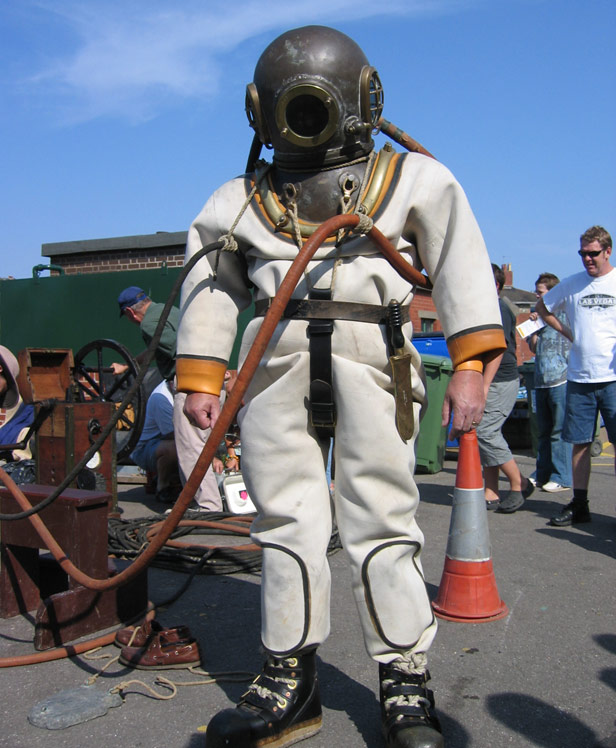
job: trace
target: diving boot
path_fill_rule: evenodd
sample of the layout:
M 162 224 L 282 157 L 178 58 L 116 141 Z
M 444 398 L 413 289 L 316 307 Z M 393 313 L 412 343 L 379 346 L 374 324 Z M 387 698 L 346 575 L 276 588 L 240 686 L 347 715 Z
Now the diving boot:
M 590 522 L 591 518 L 588 500 L 574 499 L 562 509 L 561 513 L 550 519 L 549 524 L 556 527 L 570 526 L 573 524 L 586 523 Z
M 225 709 L 214 716 L 208 725 L 206 733 L 206 748 L 284 748 L 316 734 L 321 729 L 322 715 L 316 668 L 316 652 L 282 658 L 268 657 L 262 672 L 252 683 L 235 708 Z
M 410 672 L 413 668 L 406 662 L 396 661 L 392 663 L 379 665 L 381 711 L 383 732 L 387 748 L 444 748 L 444 742 L 439 721 L 435 713 L 433 692 L 426 687 L 430 678 L 429 671 L 425 669 L 419 673 Z

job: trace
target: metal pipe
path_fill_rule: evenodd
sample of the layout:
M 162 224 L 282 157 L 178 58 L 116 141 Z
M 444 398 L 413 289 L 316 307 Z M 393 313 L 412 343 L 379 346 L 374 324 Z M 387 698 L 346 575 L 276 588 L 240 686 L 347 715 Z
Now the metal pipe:
M 40 264 L 33 267 L 32 271 L 32 275 L 34 279 L 38 279 L 40 272 L 45 270 L 56 271 L 61 275 L 65 275 L 65 270 L 62 266 L 54 264 L 44 265 L 46 264 Z

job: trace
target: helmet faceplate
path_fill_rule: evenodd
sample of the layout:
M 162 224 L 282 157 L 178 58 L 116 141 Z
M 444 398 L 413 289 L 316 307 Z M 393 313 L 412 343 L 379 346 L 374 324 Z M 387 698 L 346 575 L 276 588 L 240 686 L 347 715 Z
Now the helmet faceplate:
M 360 47 L 349 37 L 334 29 L 320 26 L 308 26 L 286 32 L 273 41 L 262 54 L 255 68 L 254 82 L 247 86 L 246 109 L 249 121 L 263 143 L 274 148 L 274 160 L 278 165 L 293 168 L 309 168 L 345 162 L 369 153 L 374 146 L 371 135 L 382 111 L 383 94 L 376 70 L 370 66 Z

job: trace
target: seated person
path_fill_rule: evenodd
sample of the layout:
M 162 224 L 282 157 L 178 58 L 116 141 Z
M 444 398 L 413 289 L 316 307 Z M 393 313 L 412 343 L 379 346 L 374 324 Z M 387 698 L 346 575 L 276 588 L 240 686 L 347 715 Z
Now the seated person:
M 186 393 L 176 393 L 174 399 L 174 428 L 179 449 L 179 468 L 181 480 L 185 484 L 201 454 L 206 443 L 211 433 L 211 429 L 201 429 L 191 423 L 186 417 L 183 411 Z M 222 512 L 223 506 L 220 488 L 220 484 L 224 478 L 223 471 L 237 471 L 239 467 L 239 461 L 231 443 L 220 445 L 210 467 L 206 472 L 194 498 L 199 510 Z M 220 403 L 222 407 L 237 378 L 237 370 L 226 370 L 224 377 L 223 388 L 220 394 Z
M 163 503 L 170 503 L 176 501 L 181 489 L 179 463 L 174 435 L 173 415 L 175 394 L 173 380 L 164 380 L 154 389 L 147 402 L 144 426 L 139 440 L 131 455 L 132 460 L 145 471 L 156 475 L 156 498 Z M 231 444 L 228 444 L 225 459 L 225 466 L 220 458 L 215 457 L 208 472 L 222 474 L 224 467 L 228 470 L 238 470 L 239 462 Z M 201 509 L 202 507 L 195 503 L 194 508 Z M 231 375 L 224 380 L 231 380 Z
M 165 503 L 172 503 L 180 493 L 180 484 L 178 470 L 178 460 L 173 430 L 173 381 L 163 380 L 154 390 L 148 399 L 144 424 L 140 438 L 131 455 L 132 460 L 145 471 L 156 474 L 156 498 Z
M 0 461 L 11 462 L 32 459 L 29 442 L 23 449 L 3 450 L 1 445 L 10 445 L 19 443 L 25 436 L 34 419 L 34 407 L 24 403 L 19 392 L 17 381 L 19 373 L 19 365 L 17 360 L 10 350 L 4 346 L 0 346 Z

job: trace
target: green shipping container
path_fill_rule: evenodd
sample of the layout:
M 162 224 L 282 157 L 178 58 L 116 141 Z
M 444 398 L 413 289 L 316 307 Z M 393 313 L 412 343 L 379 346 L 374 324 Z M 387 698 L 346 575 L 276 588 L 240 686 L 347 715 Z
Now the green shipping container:
M 111 339 L 124 345 L 134 357 L 145 348 L 138 327 L 119 315 L 117 296 L 125 288 L 133 285 L 141 287 L 155 302 L 166 302 L 182 269 L 162 267 L 155 269 L 40 277 L 35 273 L 33 278 L 0 280 L 0 343 L 15 353 L 24 348 L 70 348 L 75 355 L 83 347 L 94 340 Z M 254 314 L 253 306 L 240 315 L 238 322 L 238 334 L 230 362 L 230 368 L 236 368 L 241 334 Z M 110 349 L 105 352 L 105 366 L 118 359 L 117 353 Z M 179 293 L 175 303 L 179 307 Z

